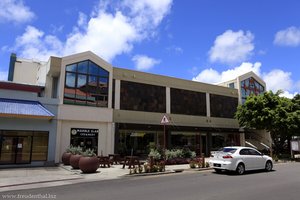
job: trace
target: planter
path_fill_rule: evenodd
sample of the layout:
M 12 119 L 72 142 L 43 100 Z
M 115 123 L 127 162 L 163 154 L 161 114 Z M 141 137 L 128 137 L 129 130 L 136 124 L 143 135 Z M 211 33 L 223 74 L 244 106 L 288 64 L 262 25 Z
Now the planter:
M 73 168 L 74 169 L 79 169 L 79 161 L 82 156 L 83 155 L 79 155 L 77 154 L 75 155 L 71 155 L 70 160 L 70 164 Z
M 70 158 L 72 154 L 69 152 L 64 152 L 62 156 L 62 161 L 64 165 L 70 165 Z
M 95 156 L 91 157 L 81 157 L 79 161 L 79 167 L 83 173 L 95 173 L 97 170 L 99 166 L 99 162 L 97 157 Z

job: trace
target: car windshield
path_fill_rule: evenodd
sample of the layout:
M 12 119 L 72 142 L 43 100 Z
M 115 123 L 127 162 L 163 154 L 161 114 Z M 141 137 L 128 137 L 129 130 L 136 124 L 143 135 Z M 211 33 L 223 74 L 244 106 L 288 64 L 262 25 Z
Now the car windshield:
M 224 148 L 220 149 L 220 152 L 228 153 L 232 153 L 232 154 L 238 149 L 234 148 Z

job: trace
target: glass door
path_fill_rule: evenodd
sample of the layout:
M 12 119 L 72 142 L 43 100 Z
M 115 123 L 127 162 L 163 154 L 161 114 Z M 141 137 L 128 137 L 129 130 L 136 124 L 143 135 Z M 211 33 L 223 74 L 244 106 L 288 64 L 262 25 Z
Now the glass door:
M 31 136 L 23 137 L 17 137 L 16 140 L 17 142 L 15 146 L 16 152 L 16 159 L 15 163 L 18 164 L 23 164 L 30 163 L 31 157 L 30 158 L 31 150 Z
M 1 147 L 0 160 L 0 164 L 14 164 L 15 162 L 15 150 L 16 152 L 15 145 L 15 138 L 13 137 L 2 137 L 1 140 Z
M 3 136 L 1 141 L 0 158 L 0 164 L 23 164 L 30 163 L 31 157 L 30 159 L 31 145 L 31 136 L 23 137 L 17 137 L 19 136 L 13 137 L 7 136 Z

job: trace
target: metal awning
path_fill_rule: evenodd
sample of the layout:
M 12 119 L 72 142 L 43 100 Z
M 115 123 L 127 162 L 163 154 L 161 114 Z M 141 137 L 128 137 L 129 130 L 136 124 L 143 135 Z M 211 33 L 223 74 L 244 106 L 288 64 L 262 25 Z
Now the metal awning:
M 40 102 L 36 101 L 22 100 L 12 99 L 0 98 L 0 117 L 24 118 L 45 119 L 52 119 L 54 116 L 51 112 L 46 109 Z

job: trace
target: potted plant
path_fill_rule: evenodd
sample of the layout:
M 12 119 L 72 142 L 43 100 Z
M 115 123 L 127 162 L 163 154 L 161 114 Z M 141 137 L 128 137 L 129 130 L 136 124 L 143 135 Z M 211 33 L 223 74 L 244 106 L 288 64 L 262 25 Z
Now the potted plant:
M 74 147 L 71 152 L 72 154 L 70 158 L 70 164 L 73 168 L 74 169 L 79 169 L 79 161 L 82 156 L 81 153 L 82 155 L 82 148 L 78 146 L 79 147 Z
M 97 170 L 99 166 L 99 162 L 97 157 L 93 150 L 89 149 L 88 149 L 82 153 L 82 156 L 79 161 L 79 167 L 83 173 L 95 173 Z
M 70 158 L 72 154 L 71 152 L 72 152 L 74 148 L 72 145 L 66 149 L 62 156 L 62 163 L 65 165 L 70 165 Z

